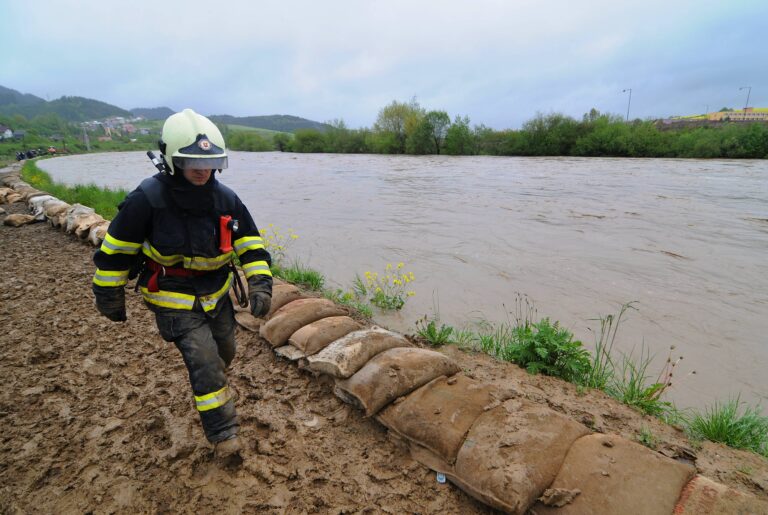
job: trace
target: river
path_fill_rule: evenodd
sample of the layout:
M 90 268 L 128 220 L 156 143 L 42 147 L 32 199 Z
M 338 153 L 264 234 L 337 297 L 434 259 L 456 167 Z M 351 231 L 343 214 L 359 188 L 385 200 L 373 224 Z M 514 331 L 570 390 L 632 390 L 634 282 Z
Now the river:
M 617 313 L 621 305 L 634 300 L 637 310 L 628 311 L 620 327 L 616 349 L 637 356 L 645 349 L 654 357 L 649 373 L 654 380 L 671 351 L 673 359 L 682 358 L 666 396 L 680 407 L 702 407 L 737 396 L 751 404 L 762 403 L 765 414 L 768 394 L 768 161 L 655 159 L 399 156 L 230 152 L 230 166 L 218 178 L 237 191 L 262 229 L 271 223 L 282 231 L 292 230 L 300 237 L 290 243 L 287 255 L 322 272 L 331 287 L 349 288 L 356 273 L 383 271 L 387 263 L 405 262 L 405 270 L 415 272 L 414 295 L 401 312 L 375 316 L 382 325 L 403 332 L 413 332 L 416 319 L 438 313 L 442 322 L 461 328 L 481 321 L 504 322 L 513 317 L 518 292 L 533 301 L 539 316 L 557 320 L 591 348 L 600 316 Z M 131 189 L 155 170 L 143 152 L 57 157 L 38 164 L 55 179 L 68 184 L 87 183 Z

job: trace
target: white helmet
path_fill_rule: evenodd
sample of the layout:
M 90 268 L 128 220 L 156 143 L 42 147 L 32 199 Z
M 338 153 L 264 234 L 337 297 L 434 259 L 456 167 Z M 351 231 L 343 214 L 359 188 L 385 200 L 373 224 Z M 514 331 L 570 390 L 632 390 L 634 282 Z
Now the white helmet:
M 171 115 L 164 123 L 161 139 L 159 144 L 168 172 L 173 175 L 176 171 L 186 169 L 209 169 L 220 170 L 228 167 L 228 161 L 224 139 L 216 125 L 207 118 L 196 113 L 191 109 L 185 109 L 181 112 Z

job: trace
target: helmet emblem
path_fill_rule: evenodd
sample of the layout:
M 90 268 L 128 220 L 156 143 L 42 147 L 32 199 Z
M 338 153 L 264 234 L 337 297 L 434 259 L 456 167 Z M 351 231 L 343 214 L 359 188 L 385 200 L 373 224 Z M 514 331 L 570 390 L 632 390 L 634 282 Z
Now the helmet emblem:
M 198 141 L 198 144 L 199 148 L 205 151 L 209 151 L 211 148 L 211 142 L 207 139 L 203 138 Z

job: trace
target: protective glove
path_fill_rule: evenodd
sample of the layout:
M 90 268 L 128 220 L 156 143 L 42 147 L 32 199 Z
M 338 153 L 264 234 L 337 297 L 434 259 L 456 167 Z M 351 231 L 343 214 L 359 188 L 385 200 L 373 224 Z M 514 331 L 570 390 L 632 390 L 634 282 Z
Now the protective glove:
M 251 313 L 256 317 L 261 317 L 265 315 L 269 312 L 271 305 L 271 295 L 263 292 L 252 292 L 249 300 Z
M 93 290 L 96 301 L 97 311 L 112 321 L 117 322 L 127 321 L 125 302 L 125 295 L 123 287 L 104 287 L 93 284 Z
M 256 274 L 248 279 L 249 294 L 250 310 L 254 317 L 261 317 L 265 315 L 269 312 L 271 306 L 272 284 L 272 277 L 260 274 Z

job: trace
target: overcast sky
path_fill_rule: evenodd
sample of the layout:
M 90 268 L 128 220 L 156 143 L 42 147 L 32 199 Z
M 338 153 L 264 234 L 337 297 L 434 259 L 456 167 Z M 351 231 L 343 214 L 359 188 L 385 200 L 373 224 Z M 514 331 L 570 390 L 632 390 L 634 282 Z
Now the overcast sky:
M 124 108 L 166 106 L 178 111 L 188 106 L 204 114 L 260 115 L 289 114 L 320 121 L 342 118 L 350 127 L 371 127 L 381 107 L 394 100 L 405 101 L 415 96 L 422 107 L 470 117 L 472 123 L 498 128 L 516 128 L 538 113 L 559 112 L 579 118 L 591 108 L 626 116 L 631 88 L 630 118 L 659 117 L 699 113 L 724 107 L 744 107 L 750 85 L 749 106 L 768 107 L 768 0 L 629 0 L 478 0 L 290 1 L 222 0 L 210 2 L 166 0 L 94 1 L 0 0 L 0 85 L 51 100 L 67 95 L 91 97 Z

